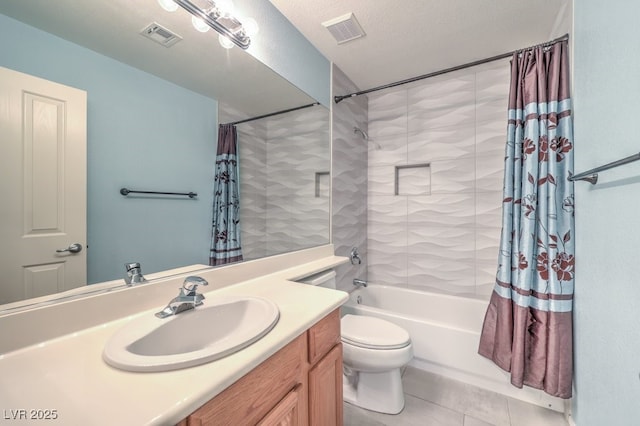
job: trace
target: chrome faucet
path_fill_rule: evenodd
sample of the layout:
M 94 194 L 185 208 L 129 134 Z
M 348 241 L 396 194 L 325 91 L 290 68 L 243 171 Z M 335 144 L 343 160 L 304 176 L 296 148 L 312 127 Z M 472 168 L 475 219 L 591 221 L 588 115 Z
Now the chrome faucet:
M 209 283 L 202 278 L 197 276 L 188 276 L 179 290 L 179 295 L 170 301 L 164 309 L 154 315 L 159 318 L 165 318 L 169 316 L 175 315 L 184 311 L 193 309 L 198 306 L 202 305 L 205 296 L 196 291 L 198 286 L 201 285 L 205 286 Z
M 350 260 L 352 265 L 359 264 L 363 263 L 362 262 L 361 258 L 360 258 L 357 247 L 353 247 L 350 253 Z
M 353 281 L 353 285 L 357 287 L 367 287 L 368 284 L 367 281 L 360 279 L 355 278 Z
M 127 285 L 131 286 L 137 283 L 141 283 L 147 281 L 143 275 L 142 275 L 140 263 L 136 262 L 132 263 L 125 263 L 126 274 L 124 278 Z

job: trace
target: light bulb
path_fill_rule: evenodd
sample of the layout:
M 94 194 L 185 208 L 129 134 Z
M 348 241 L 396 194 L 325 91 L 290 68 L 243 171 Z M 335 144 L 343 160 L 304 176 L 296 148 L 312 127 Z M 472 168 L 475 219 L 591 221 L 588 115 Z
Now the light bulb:
M 201 17 L 192 16 L 192 24 L 196 30 L 197 30 L 204 33 L 208 31 L 209 31 L 210 28 Z
M 259 32 L 259 28 L 258 24 L 256 20 L 252 18 L 246 18 L 242 20 L 242 24 L 244 29 L 245 34 L 249 37 L 253 37 L 254 36 Z
M 215 2 L 216 6 L 220 13 L 224 16 L 228 16 L 233 15 L 234 9 L 234 5 L 232 0 L 216 0 Z
M 225 36 L 221 34 L 220 34 L 218 38 L 221 45 L 222 46 L 226 49 L 230 49 L 233 48 L 234 44 L 232 41 Z
M 165 10 L 169 12 L 173 12 L 177 10 L 179 5 L 172 0 L 158 0 L 159 5 Z

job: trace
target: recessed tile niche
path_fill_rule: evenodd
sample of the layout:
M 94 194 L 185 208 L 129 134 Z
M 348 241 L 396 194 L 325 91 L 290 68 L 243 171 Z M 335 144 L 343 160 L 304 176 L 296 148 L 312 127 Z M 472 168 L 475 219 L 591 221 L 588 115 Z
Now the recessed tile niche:
M 398 166 L 395 167 L 395 186 L 394 195 L 430 195 L 431 189 L 431 171 L 430 164 L 426 163 L 424 164 L 414 164 Z

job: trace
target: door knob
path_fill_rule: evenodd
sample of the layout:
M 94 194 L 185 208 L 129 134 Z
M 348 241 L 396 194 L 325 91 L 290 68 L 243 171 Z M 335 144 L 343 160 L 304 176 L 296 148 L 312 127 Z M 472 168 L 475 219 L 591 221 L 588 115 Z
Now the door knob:
M 77 253 L 81 251 L 82 249 L 82 245 L 78 243 L 74 243 L 69 246 L 69 247 L 62 249 L 58 249 L 57 248 L 56 253 L 63 253 L 67 252 L 72 253 Z

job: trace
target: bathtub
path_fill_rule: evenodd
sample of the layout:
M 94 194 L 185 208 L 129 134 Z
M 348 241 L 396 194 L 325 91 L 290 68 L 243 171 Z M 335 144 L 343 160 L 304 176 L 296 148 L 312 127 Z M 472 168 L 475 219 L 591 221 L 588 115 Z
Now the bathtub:
M 414 350 L 414 358 L 409 365 L 427 371 L 454 379 L 531 403 L 562 412 L 566 409 L 564 400 L 553 397 L 541 391 L 526 387 L 521 390 L 510 385 L 508 374 L 477 353 L 481 329 L 488 301 L 445 294 L 414 290 L 392 286 L 372 284 L 365 288 L 360 288 L 352 292 L 348 301 L 342 308 L 342 314 L 352 314 L 367 315 L 385 319 L 402 327 L 410 333 Z

